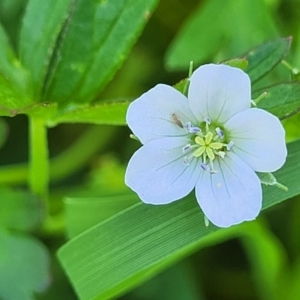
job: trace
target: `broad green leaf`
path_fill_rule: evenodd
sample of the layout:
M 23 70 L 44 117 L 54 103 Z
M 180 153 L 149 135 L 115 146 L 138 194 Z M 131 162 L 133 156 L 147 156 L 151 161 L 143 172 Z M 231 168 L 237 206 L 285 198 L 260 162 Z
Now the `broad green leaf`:
M 0 105 L 0 114 L 6 116 L 10 116 L 16 114 L 16 109 L 23 107 L 27 105 L 32 101 L 31 96 L 31 89 L 29 77 L 27 73 L 21 65 L 17 59 L 12 49 L 7 36 L 0 23 Z
M 240 1 L 232 0 L 223 1 L 215 0 L 202 1 L 197 9 L 191 16 L 183 26 L 169 48 L 166 55 L 166 66 L 173 70 L 186 69 L 192 60 L 197 65 L 213 58 L 215 61 L 223 60 L 237 55 L 244 52 L 252 46 L 274 37 L 277 35 L 275 25 L 270 17 L 269 12 L 266 8 L 265 2 L 260 0 L 244 0 Z
M 63 37 L 64 33 L 62 33 L 63 27 L 70 13 L 70 6 L 74 0 L 46 0 L 42 1 L 36 0 L 29 0 L 23 22 L 20 35 L 20 54 L 21 60 L 24 65 L 30 72 L 32 76 L 34 90 L 33 95 L 35 102 L 39 101 L 41 96 L 42 91 L 50 66 L 51 58 L 54 52 L 58 39 Z
M 58 62 L 54 73 L 47 88 L 45 98 L 46 101 L 53 101 L 61 103 L 72 102 L 90 102 L 104 87 L 113 76 L 124 60 L 130 49 L 146 23 L 158 0 L 146 0 L 142 1 L 130 0 L 109 0 L 105 1 L 83 0 L 78 0 L 75 5 L 73 13 L 59 54 L 61 58 Z
M 232 227 L 227 230 L 220 229 L 212 225 L 206 228 L 204 224 L 204 217 L 192 194 L 185 199 L 163 206 L 153 206 L 140 203 L 91 228 L 68 242 L 58 251 L 58 256 L 75 289 L 82 300 L 111 298 L 125 292 L 154 275 L 168 266 L 203 247 L 220 240 L 222 238 L 226 238 L 226 234 L 236 229 Z M 299 179 L 300 175 L 300 141 L 288 145 L 289 156 L 284 167 L 275 174 L 277 179 L 290 189 L 286 192 L 270 187 L 263 187 L 263 210 L 300 193 Z
M 126 118 L 126 112 L 130 102 L 117 102 L 115 103 L 107 103 L 85 106 L 77 107 L 72 110 L 68 110 L 67 112 L 58 114 L 57 117 L 53 118 L 49 123 L 50 126 L 54 126 L 61 123 L 85 123 L 103 125 L 125 125 L 126 123 L 125 116 Z
M 257 47 L 251 50 L 245 54 L 245 57 L 249 62 L 248 66 L 245 71 L 250 77 L 252 83 L 257 81 L 273 69 L 286 55 L 289 51 L 292 39 L 291 36 L 287 38 L 282 38 L 272 41 L 268 42 Z
M 2 187 L 0 190 L 1 197 L 0 206 L 0 226 L 6 228 L 19 230 L 24 231 L 32 230 L 33 229 L 40 224 L 43 218 L 43 210 L 40 203 L 39 199 L 35 197 L 27 192 L 20 191 L 16 190 L 12 190 L 7 188 Z
M 7 300 L 34 300 L 36 292 L 37 293 L 43 292 L 50 283 L 49 264 L 49 258 L 45 246 L 36 239 L 27 235 L 15 234 L 11 234 L 0 229 L 0 281 L 0 298 Z
M 258 107 L 266 110 L 275 115 L 281 119 L 283 119 L 293 115 L 299 112 L 300 108 L 300 82 L 293 82 L 291 83 L 282 83 L 269 87 L 267 87 L 253 93 L 253 98 L 255 98 L 262 94 L 263 92 L 267 92 L 266 96 L 258 103 Z
M 129 207 L 138 202 L 138 198 L 131 195 L 122 195 L 118 196 L 112 196 L 93 198 L 92 197 L 86 198 L 66 198 L 65 202 L 66 212 L 66 220 L 67 234 L 69 238 L 71 238 L 86 230 L 104 220 Z

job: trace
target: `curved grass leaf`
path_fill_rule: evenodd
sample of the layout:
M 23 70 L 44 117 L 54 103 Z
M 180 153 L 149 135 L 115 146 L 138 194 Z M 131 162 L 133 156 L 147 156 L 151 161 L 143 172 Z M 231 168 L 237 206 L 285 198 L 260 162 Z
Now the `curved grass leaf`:
M 67 32 L 59 53 L 61 57 L 56 67 L 55 72 L 50 80 L 46 90 L 45 101 L 53 101 L 61 103 L 71 102 L 90 102 L 96 95 L 108 82 L 113 76 L 125 58 L 140 32 L 146 23 L 158 0 L 145 0 L 141 1 L 131 0 L 111 0 L 105 1 L 83 0 L 77 0 L 68 28 Z
M 82 300 L 111 298 L 121 294 L 153 276 L 175 262 L 205 246 L 225 238 L 235 227 L 231 227 L 227 230 L 220 229 L 212 225 L 206 228 L 204 224 L 203 214 L 196 203 L 194 196 L 191 195 L 185 199 L 165 206 L 153 206 L 140 203 L 91 228 L 68 242 L 58 251 L 58 256 L 75 289 Z M 263 207 L 265 209 L 300 193 L 300 186 L 298 181 L 300 176 L 300 141 L 288 145 L 289 156 L 284 167 L 276 173 L 277 179 L 289 188 L 288 193 L 271 187 L 263 187 L 264 196 Z
M 51 58 L 57 42 L 59 35 L 70 12 L 70 5 L 75 0 L 46 0 L 42 1 L 36 0 L 29 0 L 23 22 L 20 35 L 20 54 L 21 60 L 25 67 L 30 71 L 33 81 L 34 97 L 35 101 L 39 101 L 48 70 Z
M 115 196 L 100 197 L 96 198 L 92 197 L 86 198 L 68 198 L 65 200 L 66 214 L 66 220 L 67 234 L 69 238 L 71 238 L 86 230 L 104 220 L 129 207 L 138 202 L 138 198 L 131 195 L 121 195 L 117 197 Z
M 255 98 L 262 94 L 263 92 L 267 92 L 267 95 L 259 102 L 257 106 L 268 111 L 273 114 L 282 119 L 289 117 L 299 112 L 300 108 L 300 82 L 293 82 L 291 83 L 283 83 L 269 87 L 267 87 L 253 93 L 253 97 Z
M 13 300 L 19 299 L 26 300 L 34 300 L 36 294 L 45 290 L 50 283 L 49 264 L 49 258 L 45 246 L 36 239 L 26 235 L 14 235 L 0 229 L 0 258 L 0 299 Z

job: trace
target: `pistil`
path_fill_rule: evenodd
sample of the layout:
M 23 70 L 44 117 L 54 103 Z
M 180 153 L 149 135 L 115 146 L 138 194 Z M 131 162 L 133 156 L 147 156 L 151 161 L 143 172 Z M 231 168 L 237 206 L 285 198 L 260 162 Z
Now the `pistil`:
M 217 127 L 212 130 L 209 128 L 212 126 L 211 119 L 208 117 L 204 119 L 205 124 L 204 133 L 199 126 L 194 126 L 191 122 L 187 122 L 184 126 L 189 133 L 192 134 L 191 140 L 192 142 L 183 147 L 183 153 L 191 153 L 184 157 L 184 161 L 188 166 L 194 158 L 200 158 L 201 160 L 200 165 L 203 170 L 208 171 L 212 174 L 218 173 L 214 168 L 214 164 L 213 163 L 215 159 L 220 158 L 224 159 L 226 155 L 226 152 L 231 150 L 234 145 L 234 141 L 230 141 L 228 144 L 224 142 L 225 138 L 225 134 L 223 130 L 219 127 Z

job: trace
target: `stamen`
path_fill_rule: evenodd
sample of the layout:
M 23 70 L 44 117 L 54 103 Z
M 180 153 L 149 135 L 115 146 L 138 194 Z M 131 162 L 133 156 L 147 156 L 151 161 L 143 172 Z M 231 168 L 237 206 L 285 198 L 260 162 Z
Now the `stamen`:
M 209 126 L 211 123 L 211 119 L 209 117 L 205 117 L 204 120 Z
M 190 164 L 190 162 L 188 157 L 186 155 L 184 158 L 184 162 L 188 167 Z
M 188 129 L 189 133 L 196 134 L 201 132 L 201 129 L 198 127 L 192 126 L 192 127 Z
M 234 142 L 232 141 L 230 141 L 228 145 L 226 147 L 228 151 L 230 151 L 234 145 Z
M 185 128 L 189 131 L 189 130 L 192 126 L 192 123 L 190 121 L 185 124 Z
M 224 138 L 224 133 L 218 126 L 215 130 L 218 136 L 222 139 Z
M 203 163 L 200 163 L 200 166 L 203 170 L 208 171 L 208 167 L 205 163 L 201 162 Z
M 213 164 L 213 160 L 210 160 L 210 168 L 209 172 L 212 174 L 216 174 L 217 172 L 214 168 Z
M 205 125 L 206 132 L 209 132 L 209 126 L 211 123 L 211 119 L 209 117 L 205 117 L 204 120 L 206 124 Z
M 185 145 L 182 149 L 183 153 L 186 153 L 190 151 L 192 147 L 191 144 L 189 144 Z
M 195 126 L 193 126 L 191 122 L 187 122 L 185 125 L 185 127 L 189 133 L 194 134 L 200 133 L 201 131 L 201 129 L 199 127 Z
M 225 152 L 223 151 L 219 151 L 215 153 L 222 158 L 223 160 L 225 156 Z

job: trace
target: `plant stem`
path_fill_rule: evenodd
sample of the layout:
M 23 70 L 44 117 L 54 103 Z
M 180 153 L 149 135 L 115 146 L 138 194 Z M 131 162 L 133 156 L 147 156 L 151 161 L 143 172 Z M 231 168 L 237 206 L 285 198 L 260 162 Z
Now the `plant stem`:
M 52 183 L 66 178 L 71 174 L 82 168 L 90 158 L 93 155 L 97 152 L 102 150 L 113 137 L 119 128 L 110 126 L 91 126 L 88 130 L 81 135 L 70 147 L 57 156 L 50 160 L 50 179 Z M 0 184 L 5 185 L 18 185 L 26 183 L 28 181 L 29 173 L 28 167 L 26 163 L 21 163 L 19 164 L 9 165 L 0 167 Z M 81 150 L 85 148 L 85 152 Z
M 29 177 L 29 184 L 32 192 L 41 198 L 45 202 L 45 206 L 46 212 L 48 205 L 47 201 L 48 195 L 49 171 L 48 144 L 47 135 L 47 128 L 43 119 L 32 116 L 29 117 L 30 125 L 30 133 L 29 137 L 30 141 L 29 144 L 30 150 Z

